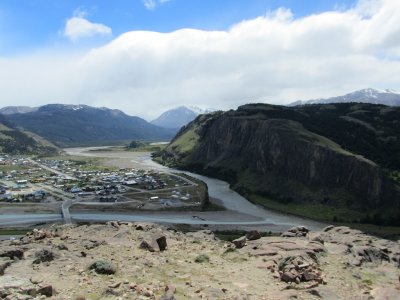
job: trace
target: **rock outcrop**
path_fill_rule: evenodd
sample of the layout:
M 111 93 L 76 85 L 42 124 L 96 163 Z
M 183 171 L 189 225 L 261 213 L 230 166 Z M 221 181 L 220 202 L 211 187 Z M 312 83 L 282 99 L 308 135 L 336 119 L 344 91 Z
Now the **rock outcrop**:
M 209 230 L 185 233 L 158 225 L 120 222 L 114 224 L 82 226 L 54 226 L 46 230 L 49 234 L 40 239 L 34 239 L 32 232 L 19 240 L 24 242 L 23 248 L 18 248 L 9 241 L 0 242 L 1 259 L 9 265 L 0 276 L 0 299 L 161 299 L 165 300 L 182 299 L 333 299 L 395 299 L 400 293 L 399 274 L 400 244 L 368 235 L 347 227 L 329 227 L 315 233 L 302 226 L 295 227 L 289 232 L 304 232 L 308 234 L 288 237 L 278 236 L 266 236 L 250 231 L 239 240 L 246 241 L 238 246 L 233 243 L 220 240 Z M 139 247 L 144 239 L 156 243 L 161 239 L 160 249 L 168 241 L 168 250 L 155 252 L 145 251 Z M 99 246 L 88 249 L 84 246 L 88 240 L 103 241 Z M 61 244 L 67 247 L 68 251 L 58 251 Z M 40 256 L 42 263 L 32 264 Z M 80 254 L 85 250 L 86 256 Z
M 389 177 L 382 167 L 395 171 L 400 169 L 399 153 L 400 145 L 400 123 L 392 121 L 400 116 L 400 108 L 390 108 L 365 104 L 344 104 L 289 108 L 260 104 L 240 106 L 238 110 L 201 116 L 180 131 L 172 142 L 160 155 L 160 160 L 178 167 L 221 178 L 229 181 L 238 192 L 247 195 L 259 195 L 283 203 L 314 203 L 366 212 L 371 211 L 380 211 L 387 222 L 396 223 L 400 214 L 400 184 Z M 351 122 L 342 116 L 351 116 Z M 357 117 L 360 122 L 353 122 Z

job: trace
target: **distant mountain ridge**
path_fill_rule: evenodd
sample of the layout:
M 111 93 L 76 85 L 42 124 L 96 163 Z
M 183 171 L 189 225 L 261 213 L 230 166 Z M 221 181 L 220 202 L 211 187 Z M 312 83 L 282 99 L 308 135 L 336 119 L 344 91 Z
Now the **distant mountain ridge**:
M 0 109 L 0 114 L 7 115 L 18 113 L 26 113 L 30 112 L 35 111 L 39 108 L 36 107 L 22 106 L 7 106 Z
M 166 128 L 179 129 L 194 120 L 198 115 L 212 112 L 215 109 L 202 109 L 198 107 L 192 106 L 187 107 L 185 106 L 181 106 L 176 108 L 168 110 L 162 114 L 157 118 L 151 122 L 152 124 Z
M 353 102 L 360 103 L 365 103 L 378 104 L 390 106 L 400 106 L 400 94 L 394 90 L 390 89 L 382 90 L 367 88 L 350 93 L 346 94 L 346 95 L 328 98 L 324 98 L 309 100 L 301 100 L 293 102 L 288 106 L 306 105 L 317 104 L 342 103 L 349 103 Z
M 149 123 L 143 119 L 135 116 L 130 116 L 119 110 L 106 108 L 97 108 L 85 105 L 47 104 L 27 113 L 15 113 L 7 115 L 8 120 L 19 127 L 43 137 L 61 147 L 100 145 L 117 143 L 135 140 L 158 141 L 167 141 L 174 135 L 175 131 L 159 127 Z

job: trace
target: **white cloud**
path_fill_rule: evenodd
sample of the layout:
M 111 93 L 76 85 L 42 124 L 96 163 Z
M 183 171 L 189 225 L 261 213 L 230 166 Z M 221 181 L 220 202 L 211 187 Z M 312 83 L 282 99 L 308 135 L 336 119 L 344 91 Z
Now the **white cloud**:
M 143 3 L 146 8 L 146 9 L 151 10 L 155 9 L 155 8 L 157 4 L 155 0 L 143 0 Z
M 78 56 L 49 57 L 45 55 L 40 56 L 10 59 L 0 59 L 0 89 L 2 93 L 0 106 L 20 104 L 25 105 L 36 105 L 55 102 L 78 103 L 122 109 L 128 113 L 152 118 L 168 108 L 184 104 L 226 109 L 250 102 L 266 102 L 282 104 L 296 100 L 338 95 L 365 87 L 400 89 L 400 0 L 379 0 L 379 5 L 365 6 L 366 0 L 348 10 L 332 11 L 297 19 L 286 9 L 281 9 L 268 15 L 236 24 L 226 31 L 208 31 L 184 29 L 168 33 L 134 31 L 121 35 L 108 44 Z
M 76 41 L 83 38 L 91 37 L 97 35 L 105 35 L 107 36 L 112 34 L 111 28 L 103 24 L 97 23 L 93 23 L 89 21 L 85 18 L 87 13 L 81 10 L 77 10 L 72 17 L 67 20 L 66 23 L 63 34 L 71 40 Z
M 142 0 L 143 4 L 144 5 L 146 9 L 150 10 L 154 10 L 157 6 L 162 5 L 166 3 L 172 1 L 170 0 Z

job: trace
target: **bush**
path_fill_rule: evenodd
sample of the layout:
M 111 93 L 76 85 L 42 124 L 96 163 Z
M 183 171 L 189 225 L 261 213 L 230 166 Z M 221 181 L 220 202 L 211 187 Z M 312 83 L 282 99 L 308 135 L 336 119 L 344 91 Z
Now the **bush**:
M 51 250 L 45 249 L 44 249 L 37 251 L 35 254 L 35 260 L 32 262 L 35 264 L 39 264 L 43 262 L 48 262 L 53 261 L 56 257 L 56 256 Z
M 197 256 L 195 260 L 196 263 L 200 263 L 209 262 L 209 256 L 205 254 L 200 254 L 202 255 Z
M 101 274 L 107 274 L 105 275 L 115 274 L 116 270 L 116 268 L 112 262 L 108 261 L 95 261 L 89 265 L 89 270 L 95 270 L 96 273 Z

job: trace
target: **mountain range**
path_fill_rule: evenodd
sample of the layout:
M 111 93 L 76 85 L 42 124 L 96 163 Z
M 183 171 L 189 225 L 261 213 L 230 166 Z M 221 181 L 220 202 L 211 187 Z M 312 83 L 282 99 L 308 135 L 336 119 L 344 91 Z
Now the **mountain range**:
M 168 110 L 152 121 L 151 122 L 152 124 L 166 128 L 179 129 L 195 119 L 198 115 L 215 111 L 212 109 L 203 109 L 196 107 L 191 107 L 181 106 L 176 108 Z
M 380 104 L 390 106 L 400 106 L 400 93 L 390 89 L 382 90 L 367 88 L 350 93 L 346 94 L 346 95 L 328 98 L 324 98 L 309 100 L 301 100 L 293 102 L 288 106 L 306 105 L 317 104 L 340 103 L 349 103 L 353 102 L 358 103 L 363 103 Z
M 234 189 L 256 203 L 267 207 L 326 221 L 371 222 L 378 224 L 400 224 L 400 108 L 360 103 L 337 103 L 328 105 L 320 104 L 290 107 L 261 104 L 250 104 L 239 107 L 236 111 L 218 112 L 199 116 L 187 126 L 182 128 L 166 149 L 155 156 L 157 160 L 168 165 L 223 179 L 229 182 Z
M 185 126 L 201 114 L 205 114 L 214 111 L 210 109 L 204 109 L 182 106 L 166 111 L 150 123 L 139 117 L 128 115 L 119 110 L 106 108 L 98 108 L 82 105 L 49 104 L 40 107 L 12 106 L 1 108 L 0 113 L 10 126 L 5 126 L 21 133 L 25 132 L 35 136 L 43 141 L 46 140 L 60 147 L 101 145 L 125 143 L 132 140 L 153 141 L 168 141 L 178 132 L 181 127 Z M 396 106 L 400 106 L 400 94 L 392 90 L 364 89 L 342 96 L 325 99 L 317 99 L 305 101 L 295 101 L 291 106 L 312 104 L 343 103 L 352 102 L 381 104 Z
M 136 140 L 169 141 L 177 131 L 164 128 L 149 123 L 141 118 L 127 115 L 120 110 L 104 108 L 97 108 L 84 105 L 75 105 L 49 104 L 33 109 L 21 113 L 21 109 L 13 108 L 14 110 L 7 108 L 6 118 L 12 124 L 23 130 L 29 131 L 42 137 L 61 147 L 99 145 L 112 144 Z

